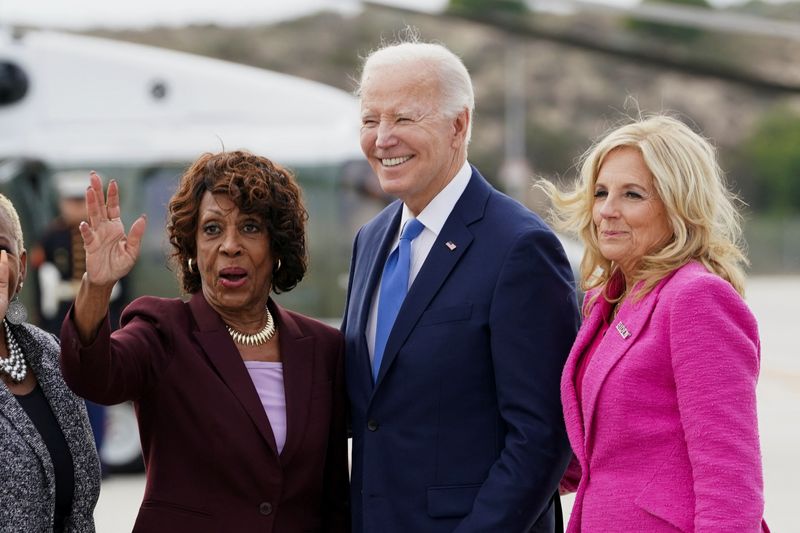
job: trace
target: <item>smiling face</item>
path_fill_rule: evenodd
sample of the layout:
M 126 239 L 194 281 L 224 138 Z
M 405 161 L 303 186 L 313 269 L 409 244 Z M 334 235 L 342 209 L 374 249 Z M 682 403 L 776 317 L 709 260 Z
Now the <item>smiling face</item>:
M 272 261 L 269 236 L 264 219 L 253 214 L 243 213 L 229 197 L 223 194 L 216 194 L 206 191 L 201 200 L 196 240 L 197 250 L 197 265 L 202 281 L 202 291 L 209 304 L 231 325 L 262 318 L 269 293 L 272 275 Z
M 593 221 L 596 228 L 600 252 L 606 259 L 616 262 L 628 280 L 643 257 L 658 250 L 670 240 L 672 231 L 665 207 L 654 186 L 654 179 L 638 148 L 622 147 L 611 151 L 605 158 L 597 177 L 594 188 Z
M 381 187 L 385 192 L 401 199 L 415 214 L 419 214 L 456 174 L 466 159 L 466 132 L 470 117 L 466 109 L 453 118 L 446 118 L 439 113 L 441 96 L 440 83 L 424 63 L 417 61 L 398 65 L 374 67 L 364 79 L 361 92 L 361 148 L 379 179 Z
M 9 275 L 8 282 L 8 297 L 9 302 L 20 289 L 20 284 L 24 281 L 26 273 L 27 255 L 24 249 L 19 249 L 18 237 L 15 233 L 14 226 L 9 215 L 4 209 L 0 209 L 0 250 L 6 251 L 8 258 Z

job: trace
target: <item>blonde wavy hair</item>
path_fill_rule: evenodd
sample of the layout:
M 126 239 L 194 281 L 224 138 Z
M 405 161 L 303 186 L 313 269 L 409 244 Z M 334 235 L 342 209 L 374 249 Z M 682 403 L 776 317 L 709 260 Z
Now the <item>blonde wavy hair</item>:
M 629 147 L 638 149 L 654 178 L 654 186 L 665 207 L 673 232 L 673 238 L 664 246 L 643 257 L 628 282 L 643 282 L 635 295 L 637 299 L 644 297 L 664 277 L 692 260 L 696 260 L 731 284 L 739 294 L 744 295 L 744 267 L 747 263 L 741 229 L 741 218 L 735 203 L 742 203 L 727 188 L 723 174 L 717 162 L 716 151 L 709 141 L 691 130 L 685 123 L 666 115 L 650 115 L 614 129 L 590 148 L 581 158 L 580 174 L 571 190 L 562 191 L 548 181 L 539 180 L 537 184 L 552 200 L 551 221 L 555 227 L 580 237 L 586 247 L 581 263 L 581 285 L 584 290 L 603 288 L 620 269 L 616 263 L 603 257 L 599 248 L 596 227 L 593 222 L 594 187 L 600 169 L 607 155 L 618 148 Z

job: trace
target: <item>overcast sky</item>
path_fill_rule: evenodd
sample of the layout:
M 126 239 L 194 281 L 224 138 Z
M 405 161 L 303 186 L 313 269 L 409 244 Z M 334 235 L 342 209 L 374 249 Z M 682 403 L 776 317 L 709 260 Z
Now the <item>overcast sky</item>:
M 74 29 L 93 27 L 133 28 L 160 25 L 178 26 L 192 23 L 196 24 L 213 23 L 221 25 L 234 25 L 248 23 L 262 23 L 300 16 L 326 8 L 354 14 L 359 8 L 359 0 L 141 0 L 125 1 L 103 0 L 0 0 L 0 25 L 15 24 Z M 381 2 L 416 9 L 437 9 L 445 5 L 448 0 L 380 0 Z M 593 1 L 625 5 L 634 4 L 639 0 L 595 0 Z M 729 4 L 740 0 L 711 0 L 716 4 Z
M 296 17 L 323 9 L 330 9 L 352 13 L 359 9 L 359 0 L 146 0 L 124 1 L 120 2 L 105 0 L 0 0 L 0 24 L 21 24 L 73 29 L 99 26 L 112 27 L 140 27 L 154 25 L 182 25 L 190 23 L 213 23 L 224 25 L 266 22 Z M 386 0 L 385 3 L 391 3 L 417 9 L 429 9 L 443 6 L 447 0 Z

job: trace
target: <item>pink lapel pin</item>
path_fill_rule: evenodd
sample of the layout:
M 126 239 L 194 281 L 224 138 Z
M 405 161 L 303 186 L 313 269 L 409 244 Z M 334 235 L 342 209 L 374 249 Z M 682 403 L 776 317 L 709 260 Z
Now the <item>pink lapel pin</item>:
M 616 328 L 619 333 L 622 337 L 624 339 L 626 339 L 631 336 L 631 334 L 625 325 L 620 321 L 616 326 Z
M 451 241 L 447 241 L 445 244 L 448 248 L 451 251 L 455 250 L 457 246 L 456 245 L 456 244 Z

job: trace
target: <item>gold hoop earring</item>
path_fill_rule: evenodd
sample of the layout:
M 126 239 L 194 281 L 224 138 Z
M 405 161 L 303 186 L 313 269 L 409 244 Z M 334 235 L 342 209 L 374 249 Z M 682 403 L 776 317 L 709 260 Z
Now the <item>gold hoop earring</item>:
M 274 272 L 277 272 L 281 267 L 281 260 L 279 259 L 277 259 L 277 265 L 274 270 Z
M 191 258 L 189 258 L 187 262 L 188 266 L 188 270 L 190 273 L 194 273 L 193 266 L 193 259 Z

